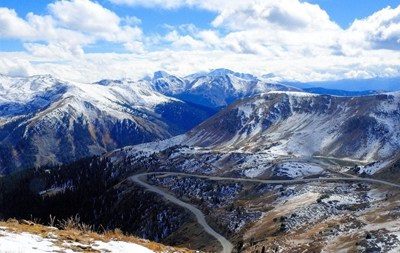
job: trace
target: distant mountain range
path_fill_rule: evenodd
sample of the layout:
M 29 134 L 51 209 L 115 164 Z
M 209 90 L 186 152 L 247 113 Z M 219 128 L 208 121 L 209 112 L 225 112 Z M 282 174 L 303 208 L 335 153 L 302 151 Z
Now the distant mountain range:
M 339 90 L 355 92 L 364 92 L 377 91 L 381 92 L 400 91 L 400 77 L 395 78 L 380 78 L 358 79 L 347 79 L 331 81 L 302 82 L 284 82 L 285 84 L 300 88 L 300 89 L 317 88 L 321 88 L 333 90 Z
M 290 90 L 295 89 L 284 85 L 266 83 L 252 76 L 221 69 L 207 73 L 201 73 L 182 78 L 176 77 L 163 72 L 156 72 L 152 78 L 137 81 L 125 80 L 104 80 L 91 84 L 63 81 L 50 76 L 36 76 L 25 78 L 0 75 L 0 172 L 8 173 L 18 169 L 50 164 L 56 164 L 68 162 L 84 157 L 98 154 L 124 146 L 165 139 L 186 132 L 214 114 L 221 108 L 239 98 L 273 90 Z
M 271 101 L 257 95 L 274 91 L 289 92 L 302 90 L 293 86 L 268 82 L 266 78 L 235 72 L 225 69 L 218 69 L 206 73 L 202 72 L 183 77 L 174 76 L 160 70 L 152 76 L 137 81 L 127 80 L 102 80 L 93 84 L 72 82 L 57 79 L 51 76 L 15 77 L 0 75 L 0 172 L 7 174 L 15 170 L 48 164 L 66 163 L 87 156 L 95 155 L 126 146 L 165 139 L 187 132 L 222 109 L 220 121 L 209 121 L 208 135 L 213 136 L 213 141 L 227 140 L 228 136 L 239 134 L 243 138 L 258 138 L 257 129 L 267 130 L 268 125 L 275 127 L 278 122 L 291 120 L 294 116 L 289 114 L 301 109 L 308 114 L 308 120 L 330 120 L 347 115 L 346 122 L 350 119 L 350 111 L 355 110 L 350 102 L 346 99 L 323 96 L 308 96 L 282 95 L 287 93 L 271 93 L 268 97 Z M 343 96 L 366 95 L 377 94 L 375 91 L 352 92 L 319 88 L 303 88 L 308 92 Z M 381 121 L 376 122 L 367 115 L 358 122 L 367 124 L 368 129 L 373 132 L 383 124 Z M 256 101 L 243 107 L 243 116 L 238 116 L 235 106 L 250 100 L 241 100 L 253 97 Z M 324 115 L 327 103 L 344 103 L 334 111 L 329 111 L 329 115 Z M 338 155 L 347 154 L 342 148 L 337 149 L 325 145 L 323 150 L 331 151 Z M 265 142 L 256 145 L 271 145 L 283 141 L 282 136 Z M 380 156 L 369 151 L 365 154 L 360 154 L 359 157 Z M 377 99 L 370 97 L 359 102 L 369 104 Z M 289 100 L 299 103 L 295 109 Z M 310 147 L 315 153 L 321 146 Z M 292 131 L 288 131 L 286 135 L 297 135 Z M 204 138 L 199 143 L 207 143 Z M 231 143 L 236 145 L 239 139 Z M 388 126 L 383 126 L 384 132 Z M 365 146 L 369 140 L 365 139 Z M 330 122 L 331 127 L 336 125 Z
M 299 91 L 300 89 L 294 87 L 276 83 L 271 83 L 261 78 L 261 79 L 249 74 L 238 73 L 225 69 L 217 69 L 207 73 L 197 73 L 181 78 L 169 74 L 165 72 L 156 72 L 152 78 L 145 79 L 151 83 L 152 88 L 162 94 L 205 106 L 210 107 L 218 108 L 226 106 L 239 98 L 248 97 L 265 92 L 274 90 L 287 91 Z

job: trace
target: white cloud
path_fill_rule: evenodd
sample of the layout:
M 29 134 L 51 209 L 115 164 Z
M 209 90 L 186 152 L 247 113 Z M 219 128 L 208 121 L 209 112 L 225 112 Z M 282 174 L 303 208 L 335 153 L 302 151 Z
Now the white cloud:
M 123 18 L 123 20 L 127 25 L 132 26 L 136 26 L 141 24 L 142 23 L 141 19 L 137 18 L 139 17 L 133 16 L 127 16 Z
M 144 34 L 140 26 L 143 21 L 133 16 L 120 16 L 95 1 L 83 0 L 59 0 L 48 6 L 49 15 L 28 14 L 25 18 L 19 17 L 15 11 L 5 8 L 0 8 L 0 38 L 18 38 L 23 42 L 27 52 L 18 54 L 0 53 L 0 73 L 26 74 L 52 74 L 61 78 L 90 82 L 105 78 L 121 78 L 126 77 L 136 79 L 160 69 L 179 75 L 185 75 L 193 72 L 223 67 L 242 72 L 249 72 L 259 75 L 273 73 L 283 79 L 305 81 L 347 78 L 384 77 L 400 76 L 399 60 L 400 56 L 400 8 L 386 8 L 362 20 L 356 20 L 349 29 L 343 30 L 329 18 L 328 14 L 318 6 L 299 0 L 255 0 L 239 1 L 213 0 L 108 0 L 114 3 L 168 9 L 184 7 L 199 8 L 215 12 L 215 18 L 207 28 L 201 29 L 192 24 L 184 24 L 173 26 L 164 25 L 165 32 Z M 99 42 L 123 48 L 133 54 L 116 54 L 110 53 L 94 54 L 85 53 L 84 49 Z
M 62 27 L 78 31 L 92 33 L 109 33 L 118 32 L 120 19 L 116 14 L 96 3 L 86 0 L 74 0 L 70 1 L 66 0 L 61 0 L 49 5 L 48 7 L 53 16 Z
M 17 13 L 13 10 L 11 10 L 7 8 L 0 8 L 0 38 L 12 38 L 25 39 L 29 38 L 34 37 L 35 31 L 26 21 L 18 17 Z
M 62 59 L 67 59 L 73 57 L 81 57 L 84 53 L 83 48 L 88 45 L 103 41 L 121 44 L 126 50 L 134 52 L 144 52 L 144 46 L 142 42 L 142 30 L 136 25 L 140 23 L 139 18 L 131 17 L 121 18 L 113 12 L 105 8 L 98 3 L 87 0 L 60 0 L 48 5 L 50 15 L 37 15 L 33 13 L 28 13 L 25 19 L 19 17 L 15 11 L 5 8 L 0 8 L 0 38 L 8 38 L 19 39 L 24 42 L 24 46 L 32 55 L 55 60 L 58 56 Z
M 160 8 L 171 9 L 180 7 L 184 6 L 188 4 L 188 1 L 182 0 L 110 0 L 111 3 L 117 4 L 135 6 L 142 6 L 150 8 L 156 7 Z
M 308 13 L 309 11 L 307 7 L 312 7 L 314 6 L 305 3 L 301 3 L 295 0 L 283 0 L 281 1 L 265 1 L 261 2 L 253 1 L 246 1 L 247 4 L 236 9 L 222 9 L 217 17 L 213 22 L 213 26 L 224 26 L 230 29 L 235 30 L 251 29 L 264 27 L 266 29 L 276 26 L 276 28 L 292 30 L 305 27 L 311 23 L 310 17 L 318 12 Z
M 76 44 L 83 45 L 91 43 L 94 41 L 94 38 L 86 35 L 78 31 L 66 28 L 63 28 L 56 25 L 54 20 L 52 16 L 44 16 L 36 15 L 32 13 L 27 14 L 27 21 L 31 27 L 34 31 L 35 36 L 29 39 L 28 41 L 36 41 L 59 42 L 63 42 L 76 45 Z
M 236 9 L 244 5 L 248 1 L 237 1 L 215 0 L 108 0 L 112 3 L 120 5 L 136 6 L 140 6 L 150 8 L 171 9 L 175 9 L 185 7 L 189 7 L 200 8 L 212 11 L 219 11 L 229 9 Z
M 145 51 L 143 43 L 139 41 L 134 41 L 132 42 L 126 42 L 124 45 L 125 49 L 126 49 L 131 52 L 140 54 L 145 53 Z
M 355 21 L 348 30 L 347 34 L 354 42 L 358 44 L 363 44 L 365 48 L 368 46 L 373 49 L 385 49 L 400 50 L 400 5 L 396 8 L 388 7 L 379 11 L 368 17 L 364 19 Z
M 29 60 L 28 60 L 26 55 L 19 53 L 0 53 L 1 57 L 0 58 L 0 73 L 6 74 L 12 76 L 26 76 L 33 75 L 34 73 L 34 69 Z
M 74 58 L 78 58 L 82 59 L 84 55 L 83 49 L 78 45 L 62 42 L 57 42 L 53 43 L 46 44 L 34 43 L 25 43 L 24 46 L 32 55 L 36 57 L 40 57 L 44 58 L 48 60 L 52 60 L 56 61 L 70 59 Z
M 58 25 L 67 29 L 83 33 L 88 36 L 103 40 L 112 42 L 131 43 L 141 39 L 142 33 L 141 29 L 135 25 L 132 26 L 128 23 L 139 23 L 139 19 L 133 17 L 129 17 L 122 19 L 113 12 L 105 8 L 99 4 L 88 0 L 62 0 L 49 5 L 49 9 Z M 127 24 L 123 26 L 121 24 L 123 20 Z

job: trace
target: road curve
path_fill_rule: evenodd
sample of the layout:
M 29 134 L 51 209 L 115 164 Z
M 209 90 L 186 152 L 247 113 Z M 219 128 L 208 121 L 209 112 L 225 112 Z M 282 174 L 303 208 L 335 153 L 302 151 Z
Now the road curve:
M 223 248 L 222 253 L 231 253 L 233 249 L 233 245 L 224 237 L 211 228 L 206 221 L 203 213 L 198 209 L 192 205 L 182 201 L 156 187 L 146 183 L 139 179 L 143 176 L 153 175 L 174 176 L 193 177 L 206 179 L 216 181 L 231 181 L 248 182 L 268 184 L 289 184 L 313 182 L 323 181 L 328 182 L 346 181 L 359 182 L 363 182 L 387 185 L 390 186 L 400 188 L 400 184 L 397 184 L 381 180 L 369 178 L 352 177 L 318 178 L 299 179 L 281 180 L 269 180 L 245 178 L 240 178 L 224 177 L 200 175 L 191 174 L 175 172 L 148 172 L 135 175 L 130 177 L 130 180 L 146 188 L 151 191 L 161 195 L 168 200 L 191 211 L 195 215 L 198 222 L 204 229 L 209 234 L 219 241 Z
M 231 253 L 233 249 L 233 244 L 224 237 L 211 228 L 207 222 L 206 222 L 204 214 L 198 209 L 192 205 L 182 201 L 156 187 L 146 183 L 139 179 L 141 176 L 150 175 L 153 173 L 144 173 L 140 174 L 129 177 L 132 181 L 148 189 L 148 190 L 163 196 L 163 197 L 169 201 L 185 208 L 192 212 L 195 215 L 198 222 L 204 229 L 208 233 L 219 241 L 223 249 L 220 253 Z
M 400 188 L 400 184 L 393 183 L 382 180 L 370 178 L 364 178 L 355 176 L 351 177 L 338 177 L 328 178 L 324 177 L 318 178 L 305 178 L 307 179 L 301 178 L 296 179 L 278 180 L 271 180 L 248 178 L 239 178 L 225 177 L 213 176 L 190 174 L 186 173 L 174 172 L 149 172 L 147 173 L 143 173 L 135 176 L 155 175 L 174 176 L 193 177 L 206 179 L 216 181 L 230 181 L 249 182 L 269 184 L 291 184 L 313 182 L 331 182 L 344 181 L 363 182 L 386 185 L 388 186 Z

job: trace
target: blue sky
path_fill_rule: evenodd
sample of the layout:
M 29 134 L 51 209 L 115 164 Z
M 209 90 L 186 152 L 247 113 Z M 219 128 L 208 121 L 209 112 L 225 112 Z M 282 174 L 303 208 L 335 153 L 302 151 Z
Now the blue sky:
M 332 20 L 339 24 L 343 28 L 348 28 L 352 24 L 355 19 L 362 19 L 367 17 L 371 15 L 378 10 L 380 10 L 388 6 L 397 7 L 400 3 L 400 1 L 388 0 L 309 0 L 307 2 L 319 5 L 322 9 L 326 10 Z
M 60 78 L 81 81 L 94 81 L 104 78 L 138 78 L 160 69 L 180 75 L 222 67 L 260 75 L 269 74 L 277 80 L 302 81 L 332 80 L 350 78 L 396 77 L 400 75 L 400 0 L 280 0 L 250 0 L 244 1 L 210 0 L 46 0 L 25 1 L 2 0 L 0 4 L 0 73 L 14 75 L 52 74 Z

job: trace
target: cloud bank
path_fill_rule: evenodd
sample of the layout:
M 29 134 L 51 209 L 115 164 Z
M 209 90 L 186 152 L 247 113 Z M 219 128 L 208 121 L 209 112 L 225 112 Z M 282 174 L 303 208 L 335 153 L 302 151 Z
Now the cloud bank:
M 391 77 L 400 76 L 400 6 L 394 8 L 388 7 L 360 20 L 355 20 L 348 29 L 343 29 L 330 19 L 329 15 L 317 5 L 297 0 L 284 0 L 280 1 L 268 0 L 229 1 L 223 0 L 109 0 L 110 4 L 126 8 L 145 7 L 178 11 L 183 8 L 200 9 L 213 13 L 215 17 L 207 28 L 198 28 L 196 24 L 164 25 L 164 31 L 158 33 L 143 31 L 142 20 L 134 16 L 121 16 L 97 2 L 88 0 L 58 0 L 47 5 L 47 15 L 28 14 L 24 17 L 19 16 L 13 9 L 0 7 L 0 39 L 17 40 L 22 42 L 25 50 L 21 52 L 0 52 L 0 73 L 16 75 L 51 74 L 64 79 L 84 81 L 94 81 L 104 78 L 140 78 L 157 70 L 162 70 L 181 75 L 222 67 L 261 75 L 271 73 L 281 80 L 312 81 L 354 78 Z M 90 52 L 92 48 L 103 48 L 103 52 Z

